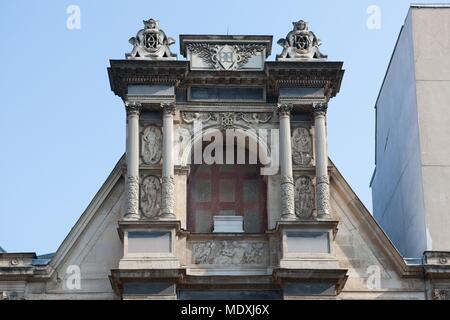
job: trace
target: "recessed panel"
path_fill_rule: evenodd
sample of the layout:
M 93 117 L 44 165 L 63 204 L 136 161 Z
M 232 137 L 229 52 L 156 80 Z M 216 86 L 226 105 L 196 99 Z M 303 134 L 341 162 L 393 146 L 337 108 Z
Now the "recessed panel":
M 171 235 L 169 231 L 128 231 L 128 253 L 171 253 Z

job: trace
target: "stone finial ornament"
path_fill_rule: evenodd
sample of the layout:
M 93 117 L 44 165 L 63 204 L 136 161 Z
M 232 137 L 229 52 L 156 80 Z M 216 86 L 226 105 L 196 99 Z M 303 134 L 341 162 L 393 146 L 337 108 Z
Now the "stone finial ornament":
M 136 36 L 129 39 L 130 44 L 134 45 L 132 52 L 126 55 L 126 59 L 160 60 L 176 60 L 176 54 L 171 53 L 169 46 L 175 43 L 174 39 L 170 37 L 167 37 L 163 30 L 159 28 L 159 21 L 152 19 L 142 21 L 144 24 L 144 29 L 139 30 Z
M 319 38 L 317 38 L 313 32 L 309 31 L 308 23 L 302 20 L 293 23 L 293 29 L 284 39 L 280 39 L 277 43 L 284 48 L 281 54 L 277 56 L 277 61 L 300 60 L 325 60 L 328 56 L 321 53 L 319 49 L 321 42 Z

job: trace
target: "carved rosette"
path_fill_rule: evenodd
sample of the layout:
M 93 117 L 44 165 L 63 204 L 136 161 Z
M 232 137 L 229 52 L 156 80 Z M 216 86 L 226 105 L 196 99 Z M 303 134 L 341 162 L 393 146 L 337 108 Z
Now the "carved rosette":
M 313 112 L 315 117 L 320 116 L 326 116 L 328 107 L 328 104 L 326 103 L 316 103 L 314 104 L 313 105 Z
M 301 176 L 295 180 L 295 213 L 297 217 L 302 218 L 311 218 L 313 210 L 313 190 L 311 178 L 307 176 Z
M 140 208 L 143 216 L 147 218 L 154 219 L 158 217 L 160 213 L 161 209 L 161 185 L 160 180 L 157 176 L 148 175 L 150 176 L 145 176 L 142 180 L 140 196 Z
M 209 240 L 211 241 L 193 243 L 192 248 L 192 264 L 197 265 L 210 265 L 231 266 L 254 265 L 266 265 L 268 261 L 268 247 L 267 243 L 261 242 L 232 241 L 226 240 L 221 241 L 215 240 Z
M 281 182 L 280 180 L 281 190 L 281 219 L 295 219 L 295 205 L 294 184 L 293 177 L 287 175 L 285 176 L 281 176 Z
M 141 154 L 142 160 L 144 164 L 151 165 L 155 165 L 159 164 L 161 159 L 162 153 L 162 137 L 161 128 L 154 126 L 149 126 L 144 129 L 141 140 Z
M 162 216 L 169 217 L 175 216 L 174 215 L 174 178 L 175 177 L 172 176 L 168 177 L 162 177 L 162 185 L 161 183 L 162 197 L 161 201 L 162 203 Z
M 318 217 L 325 217 L 329 215 L 330 213 L 330 206 L 329 201 L 330 195 L 329 184 L 329 180 L 328 176 L 320 176 L 322 177 L 317 177 L 316 182 L 316 191 L 317 205 L 317 209 Z
M 295 165 L 306 166 L 310 165 L 312 158 L 312 141 L 311 136 L 308 129 L 303 127 L 299 127 L 301 128 L 297 128 L 293 131 L 292 142 L 292 158 Z
M 290 116 L 291 114 L 292 108 L 293 110 L 293 105 L 291 104 L 279 104 L 278 106 L 278 110 L 279 116 Z
M 134 176 L 128 176 L 126 180 L 127 187 L 126 190 L 127 190 L 126 197 L 126 205 L 125 218 L 138 218 L 139 216 L 139 178 Z
M 142 106 L 142 104 L 138 102 L 134 101 L 126 101 L 125 104 L 126 111 L 127 115 L 135 115 L 139 116 Z

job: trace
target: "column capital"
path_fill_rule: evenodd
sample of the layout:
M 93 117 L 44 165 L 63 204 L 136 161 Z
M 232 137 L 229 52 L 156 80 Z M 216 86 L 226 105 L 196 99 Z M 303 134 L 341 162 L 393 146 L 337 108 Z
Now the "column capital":
M 163 110 L 164 114 L 168 114 L 175 115 L 175 113 L 176 107 L 175 102 L 168 102 L 170 103 L 165 102 L 163 103 L 161 103 L 161 107 Z
M 319 102 L 321 103 L 313 103 L 313 110 L 314 116 L 325 116 L 327 112 L 328 107 L 328 103 L 324 102 Z
M 142 107 L 142 105 L 140 102 L 134 101 L 130 101 L 126 100 L 124 104 L 125 104 L 125 108 L 127 113 L 127 115 L 139 115 Z
M 293 104 L 283 103 L 279 103 L 277 106 L 278 112 L 280 116 L 290 116 L 291 112 L 293 108 Z

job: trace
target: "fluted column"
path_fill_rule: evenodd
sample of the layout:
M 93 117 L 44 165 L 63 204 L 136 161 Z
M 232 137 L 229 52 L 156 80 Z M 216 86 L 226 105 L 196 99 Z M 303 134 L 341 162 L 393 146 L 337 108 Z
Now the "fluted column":
M 162 178 L 162 202 L 161 219 L 175 219 L 174 210 L 174 166 L 172 148 L 173 150 L 173 117 L 175 113 L 175 103 L 165 103 L 160 106 L 163 108 L 163 155 Z
M 281 220 L 296 220 L 295 212 L 294 185 L 292 166 L 291 136 L 290 121 L 290 116 L 292 108 L 292 105 L 288 104 L 279 104 L 278 106 L 280 129 L 279 139 L 280 147 L 279 145 L 280 155 L 280 181 L 281 191 L 280 195 L 281 201 Z
M 313 105 L 315 128 L 315 145 L 316 177 L 316 190 L 317 214 L 319 218 L 326 218 L 330 213 L 330 206 L 329 204 L 330 194 L 329 184 L 328 167 L 327 138 L 326 125 L 326 114 L 328 105 L 325 103 L 317 103 Z
M 126 177 L 126 199 L 125 214 L 124 218 L 127 220 L 140 220 L 139 209 L 139 119 L 141 104 L 134 101 L 126 101 L 125 105 L 127 117 L 126 148 L 127 176 Z

